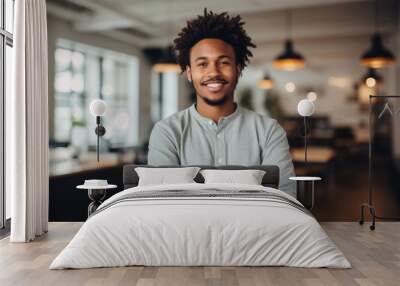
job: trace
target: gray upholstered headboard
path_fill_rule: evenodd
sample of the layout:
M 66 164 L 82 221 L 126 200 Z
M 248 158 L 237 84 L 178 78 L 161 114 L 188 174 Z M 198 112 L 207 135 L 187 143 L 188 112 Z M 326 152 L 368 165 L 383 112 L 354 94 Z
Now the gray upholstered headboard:
M 229 169 L 233 170 L 248 169 L 264 170 L 266 173 L 263 178 L 262 183 L 263 186 L 278 188 L 279 184 L 279 167 L 273 165 L 251 166 L 247 166 L 233 165 L 231 166 L 197 166 L 203 169 Z M 161 166 L 139 165 L 130 164 L 124 166 L 123 171 L 123 179 L 124 189 L 131 188 L 137 186 L 139 178 L 135 170 L 133 170 L 137 167 L 147 167 L 151 168 L 156 167 L 170 168 L 183 167 L 187 166 Z M 204 179 L 200 173 L 195 177 L 195 181 L 199 183 L 203 183 Z

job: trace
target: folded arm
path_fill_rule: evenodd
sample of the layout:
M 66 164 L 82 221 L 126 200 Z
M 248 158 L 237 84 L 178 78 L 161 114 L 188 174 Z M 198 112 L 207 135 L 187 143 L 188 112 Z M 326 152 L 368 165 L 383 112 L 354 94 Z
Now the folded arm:
M 180 165 L 178 153 L 175 140 L 168 130 L 160 123 L 156 123 L 152 130 L 149 142 L 148 165 Z
M 295 182 L 289 180 L 289 177 L 294 176 L 294 169 L 291 155 L 289 151 L 289 145 L 287 139 L 286 133 L 282 127 L 278 124 L 276 120 L 273 120 L 272 127 L 266 130 L 265 143 L 264 147 L 262 151 L 262 165 L 277 165 L 280 170 L 280 178 L 279 189 L 291 195 L 296 198 L 296 187 Z

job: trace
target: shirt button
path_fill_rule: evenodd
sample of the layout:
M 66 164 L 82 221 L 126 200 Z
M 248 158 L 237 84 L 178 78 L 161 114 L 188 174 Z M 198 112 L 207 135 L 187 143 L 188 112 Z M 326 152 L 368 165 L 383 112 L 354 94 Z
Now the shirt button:
M 222 163 L 222 159 L 220 159 L 222 158 L 218 159 L 218 163 Z
M 209 121 L 209 125 L 213 125 L 213 122 L 211 121 Z
M 221 135 L 219 134 L 218 133 L 217 138 L 221 138 Z

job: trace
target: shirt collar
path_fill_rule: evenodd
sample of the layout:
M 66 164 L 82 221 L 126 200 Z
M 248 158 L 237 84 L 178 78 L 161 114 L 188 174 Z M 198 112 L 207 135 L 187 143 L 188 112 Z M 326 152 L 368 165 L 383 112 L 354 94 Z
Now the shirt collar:
M 195 118 L 201 122 L 205 123 L 209 125 L 216 125 L 213 120 L 200 114 L 197 110 L 196 108 L 196 104 L 194 103 L 190 108 L 190 112 Z M 218 125 L 224 125 L 230 122 L 235 118 L 241 113 L 241 107 L 236 103 L 235 102 L 236 107 L 235 111 L 227 116 L 219 118 Z

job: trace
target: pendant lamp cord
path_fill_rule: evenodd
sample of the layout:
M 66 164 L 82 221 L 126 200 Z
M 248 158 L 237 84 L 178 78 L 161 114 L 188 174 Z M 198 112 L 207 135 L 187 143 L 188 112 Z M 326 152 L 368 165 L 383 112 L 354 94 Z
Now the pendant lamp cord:
M 289 8 L 286 12 L 286 29 L 287 39 L 290 40 L 292 39 L 292 30 L 291 32 L 292 26 L 292 12 Z
M 375 20 L 374 18 L 375 22 L 375 33 L 378 33 L 379 32 L 378 29 L 379 31 L 378 26 L 378 0 L 375 0 L 374 3 L 374 12 Z

